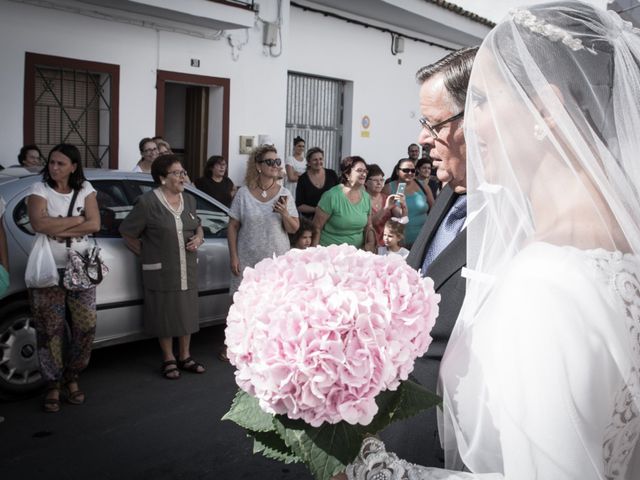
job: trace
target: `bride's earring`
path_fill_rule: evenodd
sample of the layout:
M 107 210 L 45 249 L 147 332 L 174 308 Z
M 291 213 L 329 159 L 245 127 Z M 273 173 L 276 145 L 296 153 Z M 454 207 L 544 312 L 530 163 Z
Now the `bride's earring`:
M 543 127 L 538 124 L 537 123 L 534 127 L 533 134 L 536 140 L 540 141 L 544 140 L 547 134 Z

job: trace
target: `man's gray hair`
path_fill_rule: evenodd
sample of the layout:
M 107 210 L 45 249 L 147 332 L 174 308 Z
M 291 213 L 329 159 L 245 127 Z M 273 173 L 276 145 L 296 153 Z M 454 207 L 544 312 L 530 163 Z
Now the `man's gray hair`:
M 421 84 L 425 82 L 434 76 L 439 75 L 443 75 L 445 89 L 455 106 L 461 109 L 464 107 L 469 81 L 474 59 L 477 53 L 479 46 L 466 47 L 451 53 L 434 63 L 420 68 L 416 74 L 417 81 Z

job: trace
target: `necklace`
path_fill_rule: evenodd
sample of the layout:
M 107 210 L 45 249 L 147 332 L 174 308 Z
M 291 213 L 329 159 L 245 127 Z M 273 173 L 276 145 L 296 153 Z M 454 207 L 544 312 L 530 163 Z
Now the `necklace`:
M 308 172 L 308 176 L 311 182 L 315 187 L 319 189 L 323 187 L 325 183 L 325 170 L 323 169 L 317 172 Z
M 257 180 L 257 184 L 258 188 L 262 190 L 260 195 L 261 195 L 262 198 L 267 198 L 267 191 L 274 185 L 275 181 L 275 179 L 273 179 L 271 184 L 265 189 L 266 188 L 263 188 L 259 178 Z
M 174 208 L 168 200 L 165 195 L 161 188 L 157 189 L 161 196 L 161 200 L 170 211 L 174 214 L 176 218 L 179 218 L 184 208 L 183 202 L 183 198 L 181 194 L 179 196 L 179 203 L 177 208 Z

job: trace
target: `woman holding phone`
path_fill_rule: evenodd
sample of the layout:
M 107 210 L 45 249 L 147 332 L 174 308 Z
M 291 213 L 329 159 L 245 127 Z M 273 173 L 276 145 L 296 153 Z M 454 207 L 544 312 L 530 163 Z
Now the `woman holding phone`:
M 233 295 L 241 283 L 243 271 L 247 267 L 252 267 L 265 258 L 286 253 L 290 249 L 289 234 L 295 233 L 299 226 L 298 213 L 291 192 L 277 183 L 282 163 L 274 146 L 262 145 L 253 150 L 247 162 L 244 186 L 239 188 L 231 204 L 229 215 L 228 238 L 231 271 L 230 294 Z
M 387 195 L 394 194 L 404 194 L 405 199 L 408 211 L 408 223 L 405 228 L 405 234 L 404 243 L 406 248 L 410 249 L 425 221 L 429 210 L 434 203 L 434 199 L 433 195 L 429 189 L 423 187 L 421 183 L 416 180 L 416 167 L 414 162 L 410 159 L 405 158 L 398 161 L 393 171 L 398 175 L 398 180 L 389 182 L 384 188 L 383 192 Z

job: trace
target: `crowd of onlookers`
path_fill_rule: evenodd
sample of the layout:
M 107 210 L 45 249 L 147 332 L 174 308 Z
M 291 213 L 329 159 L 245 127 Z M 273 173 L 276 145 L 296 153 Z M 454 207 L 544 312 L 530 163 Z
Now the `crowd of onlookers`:
M 229 177 L 227 160 L 218 154 L 209 158 L 194 186 L 229 208 L 228 240 L 231 272 L 230 295 L 235 292 L 241 283 L 243 271 L 265 258 L 283 254 L 290 249 L 346 243 L 381 255 L 397 254 L 405 258 L 440 189 L 426 151 L 420 158 L 420 147 L 414 143 L 408 147 L 407 156 L 396 163 L 388 180 L 378 164 L 369 164 L 359 155 L 342 158 L 337 172 L 325 166 L 324 151 L 318 147 L 306 148 L 304 139 L 295 137 L 291 156 L 282 162 L 274 145 L 262 145 L 254 149 L 247 161 L 243 185 L 238 189 Z M 40 171 L 43 180 L 34 184 L 27 201 L 29 220 L 34 231 L 47 239 L 60 279 L 58 284 L 29 289 L 29 298 L 37 334 L 37 345 L 42 375 L 49 383 L 42 408 L 47 412 L 59 412 L 63 400 L 70 404 L 83 404 L 86 396 L 78 384 L 79 374 L 88 364 L 96 326 L 96 286 L 75 290 L 63 282 L 70 249 L 84 254 L 91 245 L 89 236 L 101 228 L 95 188 L 84 177 L 80 151 L 74 145 L 60 144 L 50 150 L 46 161 L 37 145 L 26 145 L 20 150 L 17 166 Z M 195 198 L 182 194 L 190 181 L 182 159 L 162 137 L 145 137 L 139 143 L 140 158 L 132 171 L 150 173 L 157 188 L 142 195 L 119 227 L 128 248 L 141 258 L 144 295 L 143 320 L 145 332 L 158 338 L 162 356 L 161 375 L 175 381 L 183 372 L 204 373 L 207 368 L 190 356 L 190 337 L 199 329 L 197 271 L 197 250 L 205 241 L 197 215 Z M 0 294 L 9 286 L 7 243 L 1 221 L 5 206 L 0 197 Z M 223 350 L 218 357 L 227 360 Z

